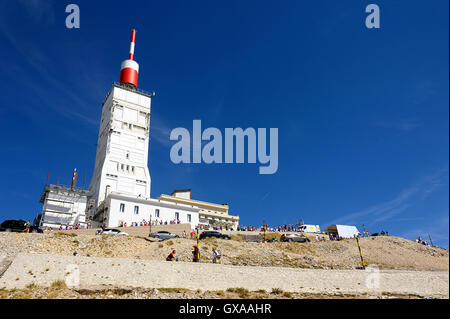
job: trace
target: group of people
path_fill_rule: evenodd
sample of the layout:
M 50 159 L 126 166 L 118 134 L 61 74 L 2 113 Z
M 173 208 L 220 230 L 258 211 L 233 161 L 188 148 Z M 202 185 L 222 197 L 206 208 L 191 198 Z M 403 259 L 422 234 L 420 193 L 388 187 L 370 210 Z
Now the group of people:
M 246 226 L 240 225 L 237 227 L 237 231 L 261 231 L 265 230 L 267 232 L 294 232 L 301 231 L 299 232 L 303 231 L 296 226 L 297 225 L 291 224 L 283 224 L 285 225 L 273 226 L 275 227 L 270 227 L 267 225 L 263 225 L 263 226 L 259 228 L 252 226 Z
M 422 244 L 427 246 L 430 245 L 419 236 L 417 240 L 416 241 L 417 243 Z
M 128 222 L 121 222 L 119 226 L 120 227 L 131 227 L 146 226 L 150 226 L 150 224 L 153 226 L 162 225 L 175 224 L 179 224 L 181 223 L 180 220 L 175 219 L 173 220 L 167 221 L 159 220 L 157 219 L 150 222 L 144 219 L 140 222 L 131 222 L 129 226 L 127 223 Z
M 65 230 L 77 230 L 82 229 L 82 227 L 80 223 L 76 224 L 74 226 L 67 224 L 65 226 L 61 225 L 60 226 L 58 230 L 60 231 Z M 90 224 L 88 224 L 86 228 L 88 229 L 90 228 Z
M 222 260 L 221 259 L 222 255 L 221 251 L 216 248 L 212 248 L 212 263 L 217 264 L 221 264 Z M 192 256 L 193 254 L 193 262 L 199 262 L 200 260 L 200 252 L 199 248 L 197 244 L 196 243 L 193 247 Z M 178 259 L 176 256 L 176 251 L 175 249 L 166 257 L 166 261 L 178 261 Z

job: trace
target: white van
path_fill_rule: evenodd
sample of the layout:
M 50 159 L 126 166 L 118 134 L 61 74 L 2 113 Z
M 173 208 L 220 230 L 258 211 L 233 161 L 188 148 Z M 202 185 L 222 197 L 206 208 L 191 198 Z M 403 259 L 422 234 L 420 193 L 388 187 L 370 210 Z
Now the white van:
M 299 230 L 306 233 L 321 233 L 319 225 L 311 225 L 303 224 L 303 225 L 299 227 Z

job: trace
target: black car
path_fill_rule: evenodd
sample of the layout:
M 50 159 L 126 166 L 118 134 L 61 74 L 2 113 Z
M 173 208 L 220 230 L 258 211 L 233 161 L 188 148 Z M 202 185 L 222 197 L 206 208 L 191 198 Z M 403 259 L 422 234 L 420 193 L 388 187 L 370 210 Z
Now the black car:
M 26 222 L 23 220 L 7 220 L 0 224 L 0 231 L 9 232 L 24 232 L 26 229 Z M 33 233 L 43 233 L 42 229 L 38 227 L 34 226 L 30 226 L 30 232 Z
M 230 240 L 231 238 L 229 235 L 223 234 L 217 231 L 205 231 L 200 234 L 199 239 L 204 239 L 209 237 L 213 237 L 221 239 L 225 239 Z

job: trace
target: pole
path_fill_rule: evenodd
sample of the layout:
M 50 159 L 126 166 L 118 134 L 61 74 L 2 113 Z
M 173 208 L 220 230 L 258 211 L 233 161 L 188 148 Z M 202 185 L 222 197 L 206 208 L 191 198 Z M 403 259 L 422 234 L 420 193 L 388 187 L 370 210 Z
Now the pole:
M 198 228 L 196 229 L 197 233 L 197 259 L 199 263 L 199 257 L 200 259 L 199 252 L 199 235 Z
M 263 223 L 263 242 L 267 241 L 266 240 L 266 234 L 265 236 L 266 232 L 266 224 L 264 220 Z
M 152 215 L 150 215 L 149 230 L 149 237 L 152 233 L 151 229 L 152 223 Z
M 362 253 L 360 246 L 359 240 L 357 236 L 356 238 L 355 236 L 358 247 L 361 261 L 362 267 L 362 269 L 365 269 L 365 263 L 363 258 Z
M 431 246 L 434 246 L 430 235 L 428 232 L 428 236 L 430 241 Z

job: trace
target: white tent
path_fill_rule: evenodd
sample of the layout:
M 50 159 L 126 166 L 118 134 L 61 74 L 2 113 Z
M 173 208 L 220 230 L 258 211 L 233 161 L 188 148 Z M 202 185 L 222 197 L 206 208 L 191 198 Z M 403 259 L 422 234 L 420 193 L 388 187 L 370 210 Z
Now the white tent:
M 352 238 L 359 235 L 360 234 L 356 226 L 342 225 L 330 225 L 332 226 L 328 226 L 325 232 L 336 234 L 341 238 Z

